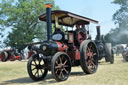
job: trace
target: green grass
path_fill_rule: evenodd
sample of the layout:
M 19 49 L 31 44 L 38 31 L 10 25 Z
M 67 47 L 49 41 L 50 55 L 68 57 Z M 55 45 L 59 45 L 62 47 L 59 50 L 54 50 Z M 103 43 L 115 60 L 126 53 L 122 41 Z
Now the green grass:
M 0 85 L 128 85 L 128 62 L 124 62 L 122 57 L 120 56 L 121 57 L 117 56 L 119 57 L 115 57 L 115 62 L 114 64 L 106 63 L 104 60 L 100 61 L 98 69 L 96 73 L 94 74 L 88 75 L 84 74 L 80 66 L 78 67 L 74 67 L 72 68 L 72 72 L 67 81 L 60 82 L 56 82 L 52 76 L 50 72 L 49 73 L 45 79 L 44 81 L 36 82 L 32 81 L 29 77 L 27 73 L 27 62 L 20 61 L 10 62 L 0 62 Z

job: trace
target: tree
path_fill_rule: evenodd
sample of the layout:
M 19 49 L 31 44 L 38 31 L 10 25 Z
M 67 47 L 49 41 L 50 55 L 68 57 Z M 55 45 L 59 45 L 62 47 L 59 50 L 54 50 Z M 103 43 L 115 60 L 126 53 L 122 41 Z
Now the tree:
M 115 29 L 113 29 L 106 35 L 106 39 L 110 42 L 114 43 L 115 44 L 127 44 L 128 42 L 128 0 L 114 0 L 113 3 L 116 4 L 120 5 L 120 9 L 117 10 L 116 13 L 113 14 L 113 19 L 115 23 L 117 26 Z
M 59 9 L 59 7 L 57 6 L 55 6 L 55 4 L 53 0 L 52 1 L 50 0 L 2 0 L 0 3 L 0 24 L 1 30 L 6 29 L 12 29 L 7 38 L 4 42 L 5 44 L 9 46 L 14 47 L 17 45 L 22 49 L 24 48 L 24 44 L 29 42 L 33 42 L 31 41 L 36 38 L 42 40 L 46 38 L 46 27 L 44 23 L 38 20 L 38 16 L 45 12 L 45 3 L 47 2 L 51 2 L 53 6 L 53 9 Z

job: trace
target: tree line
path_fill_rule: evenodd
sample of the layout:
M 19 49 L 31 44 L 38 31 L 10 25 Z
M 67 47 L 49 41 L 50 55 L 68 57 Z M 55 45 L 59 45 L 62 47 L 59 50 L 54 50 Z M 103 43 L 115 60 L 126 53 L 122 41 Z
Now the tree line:
M 48 1 L 49 2 L 53 5 L 52 9 L 59 9 L 59 7 L 55 5 L 55 4 L 54 0 L 2 0 L 0 3 L 0 35 L 1 38 L 5 35 L 3 31 L 5 30 L 6 31 L 11 29 L 11 30 L 8 34 L 7 38 L 5 40 L 4 38 L 4 43 L 6 46 L 17 47 L 18 49 L 22 49 L 26 47 L 25 46 L 24 44 L 29 42 L 33 42 L 33 39 L 40 40 L 45 40 L 46 38 L 46 27 L 45 23 L 40 21 L 38 18 L 42 13 L 45 13 L 45 5 Z

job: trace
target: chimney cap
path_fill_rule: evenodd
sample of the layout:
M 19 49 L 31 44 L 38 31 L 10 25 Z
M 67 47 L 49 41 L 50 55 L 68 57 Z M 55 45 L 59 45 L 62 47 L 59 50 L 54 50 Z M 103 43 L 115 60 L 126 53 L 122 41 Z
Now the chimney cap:
M 46 6 L 44 7 L 48 8 L 52 8 L 52 4 L 48 3 L 44 5 Z

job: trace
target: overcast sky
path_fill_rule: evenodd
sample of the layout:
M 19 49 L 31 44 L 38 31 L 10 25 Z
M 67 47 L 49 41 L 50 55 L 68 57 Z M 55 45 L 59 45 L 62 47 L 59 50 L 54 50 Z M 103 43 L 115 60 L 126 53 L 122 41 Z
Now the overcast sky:
M 119 6 L 114 4 L 112 4 L 112 1 L 114 0 L 55 0 L 56 5 L 57 5 L 63 10 L 69 11 L 80 15 L 94 19 L 99 21 L 99 24 L 97 24 L 101 26 L 101 30 L 102 34 L 105 34 L 109 32 L 111 28 L 115 28 L 114 22 L 112 20 L 112 15 L 117 11 L 115 10 L 119 9 Z M 95 34 L 96 29 L 94 28 L 95 25 L 90 27 L 92 29 L 90 29 L 92 33 L 93 37 L 96 33 Z

